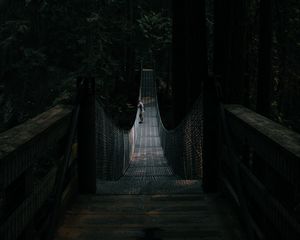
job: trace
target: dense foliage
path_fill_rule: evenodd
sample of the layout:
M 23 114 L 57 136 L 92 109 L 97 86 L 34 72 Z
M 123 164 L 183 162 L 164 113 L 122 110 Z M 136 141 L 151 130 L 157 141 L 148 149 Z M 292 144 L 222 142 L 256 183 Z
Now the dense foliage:
M 95 77 L 97 84 L 97 94 L 115 120 L 122 125 L 130 125 L 135 108 L 138 91 L 138 72 L 141 61 L 145 67 L 155 67 L 160 99 L 163 104 L 162 111 L 170 115 L 168 123 L 172 126 L 173 89 L 172 66 L 172 8 L 172 0 L 139 0 L 60 0 L 14 0 L 16 1 L 1 1 L 0 18 L 0 132 L 16 125 L 58 103 L 71 103 L 74 95 L 76 78 L 81 75 Z M 300 5 L 298 0 L 272 0 L 272 34 L 271 59 L 272 63 L 270 91 L 270 117 L 275 120 L 299 131 L 300 127 L 300 74 L 299 69 L 300 57 Z M 243 5 L 230 5 L 233 1 L 227 2 L 236 14 L 226 15 L 226 10 L 222 10 L 230 31 L 227 35 L 227 58 L 224 64 L 228 64 L 227 78 L 238 78 L 241 73 L 245 85 L 241 91 L 244 95 L 243 103 L 253 109 L 258 109 L 258 92 L 261 38 L 260 27 L 264 15 L 260 15 L 261 1 L 251 0 L 243 0 Z M 214 32 L 216 24 L 214 4 L 221 2 L 217 0 L 206 0 L 207 43 L 209 72 L 214 72 L 215 37 Z M 242 54 L 243 72 L 233 74 L 231 67 L 241 63 L 234 57 Z M 239 35 L 244 43 L 242 51 L 236 48 Z M 242 10 L 245 14 L 239 20 L 235 19 Z M 187 25 L 189 34 L 193 34 L 192 26 Z
M 274 25 L 273 44 L 273 57 L 272 55 L 274 90 L 272 105 L 274 118 L 280 122 L 300 131 L 300 71 L 299 67 L 300 61 L 300 2 L 296 0 L 289 0 L 284 2 L 276 0 L 274 5 L 273 16 Z
M 299 17 L 300 9 L 300 2 L 296 0 L 290 0 L 284 1 L 274 0 L 268 1 L 271 14 L 271 20 L 268 27 L 271 33 L 271 42 L 265 47 L 270 48 L 271 68 L 271 80 L 269 84 L 266 79 L 260 79 L 259 68 L 262 68 L 260 60 L 260 52 L 263 51 L 261 43 L 266 36 L 261 31 L 261 25 L 265 23 L 266 12 L 262 8 L 262 0 L 258 1 L 254 0 L 240 0 L 243 4 L 241 8 L 236 10 L 238 12 L 244 11 L 244 16 L 237 19 L 231 16 L 232 20 L 227 20 L 226 9 L 222 9 L 224 26 L 232 31 L 226 35 L 230 39 L 237 38 L 239 34 L 243 34 L 242 39 L 243 39 L 245 48 L 240 53 L 239 63 L 241 68 L 244 66 L 244 71 L 240 77 L 239 81 L 244 81 L 244 89 L 239 90 L 244 93 L 244 98 L 240 102 L 255 110 L 259 109 L 258 94 L 258 84 L 264 80 L 268 84 L 269 92 L 268 104 L 270 109 L 266 115 L 274 120 L 300 132 L 300 74 L 299 70 L 300 58 L 300 21 Z M 214 35 L 215 20 L 214 15 L 215 14 L 214 3 L 221 3 L 217 0 L 206 0 L 207 11 L 207 15 L 209 66 L 213 65 L 214 51 L 212 44 L 215 40 Z M 229 46 L 227 60 L 225 61 L 232 65 L 232 59 L 235 53 L 234 47 Z M 228 1 L 229 6 L 233 1 Z M 233 75 L 229 73 L 229 77 Z M 213 71 L 212 67 L 209 69 Z
M 300 58 L 300 22 L 299 17 L 300 9 L 300 5 L 299 1 L 290 0 L 282 2 L 283 1 L 274 0 L 272 6 L 272 38 L 271 53 L 272 69 L 271 96 L 270 102 L 271 108 L 271 117 L 275 120 L 287 126 L 300 131 L 300 100 L 300 74 L 299 70 Z M 259 26 L 259 2 L 255 1 L 250 1 L 250 6 L 248 20 L 249 43 L 248 52 L 248 74 L 250 77 L 250 90 L 249 95 L 252 108 L 256 109 L 256 95 L 259 42 L 259 34 L 258 30 Z
M 92 76 L 96 78 L 98 95 L 114 119 L 127 119 L 135 109 L 138 91 L 137 72 L 141 61 L 149 65 L 153 64 L 152 58 L 161 54 L 170 43 L 170 36 L 171 22 L 162 9 L 160 1 L 154 1 L 150 5 L 148 1 L 120 0 L 99 0 L 87 1 L 79 0 L 75 1 L 67 0 L 18 0 L 14 1 L 5 1 L 1 7 L 0 20 L 0 131 L 16 125 L 58 103 L 71 103 L 75 90 L 75 79 L 79 76 Z M 125 122 L 119 124 L 129 124 L 130 120 Z M 125 118 L 118 115 L 125 114 Z

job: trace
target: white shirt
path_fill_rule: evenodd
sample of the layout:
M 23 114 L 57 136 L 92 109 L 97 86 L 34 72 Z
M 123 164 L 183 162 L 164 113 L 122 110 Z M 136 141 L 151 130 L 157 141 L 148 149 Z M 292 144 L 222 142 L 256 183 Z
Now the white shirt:
M 144 108 L 144 104 L 141 102 L 138 103 L 138 107 L 142 113 L 143 112 L 145 111 Z

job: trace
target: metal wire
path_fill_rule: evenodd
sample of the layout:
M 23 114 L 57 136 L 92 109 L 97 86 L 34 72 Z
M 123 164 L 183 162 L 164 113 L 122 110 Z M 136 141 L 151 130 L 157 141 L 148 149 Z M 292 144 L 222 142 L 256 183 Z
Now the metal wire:
M 158 116 L 158 124 L 161 141 L 165 156 L 167 159 L 169 164 L 173 169 L 174 172 L 181 177 L 187 179 L 197 179 L 202 178 L 203 168 L 202 147 L 203 139 L 203 108 L 202 93 L 195 102 L 190 111 L 180 124 L 176 128 L 171 130 L 167 130 L 164 125 L 161 119 L 160 114 L 159 106 L 157 98 L 157 93 L 155 92 Z M 155 80 L 152 80 L 153 84 L 155 85 Z M 149 78 L 154 78 L 153 74 L 151 77 Z
M 129 165 L 130 160 L 134 149 L 136 137 L 135 134 L 136 130 L 136 120 L 130 131 L 119 128 L 119 127 L 114 124 L 112 120 L 108 117 L 103 108 L 101 103 L 97 98 L 96 103 L 96 157 L 97 167 L 96 171 L 98 179 L 107 180 L 116 180 L 122 176 L 125 172 Z
M 164 151 L 164 155 L 175 174 L 186 179 L 198 179 L 202 177 L 202 143 L 203 129 L 202 98 L 198 98 L 190 112 L 178 127 L 173 130 L 167 130 L 164 126 L 161 120 L 157 99 L 157 95 L 153 70 L 143 70 L 141 76 L 141 84 L 140 95 L 148 97 L 143 99 L 146 109 L 152 107 L 156 109 L 157 113 L 153 118 L 153 122 L 157 121 L 160 141 Z M 121 129 L 115 125 L 109 117 L 105 113 L 100 100 L 96 100 L 96 148 L 97 174 L 98 178 L 102 180 L 117 180 L 124 174 L 129 165 L 138 137 L 137 130 L 139 118 L 137 111 L 135 123 L 129 131 Z

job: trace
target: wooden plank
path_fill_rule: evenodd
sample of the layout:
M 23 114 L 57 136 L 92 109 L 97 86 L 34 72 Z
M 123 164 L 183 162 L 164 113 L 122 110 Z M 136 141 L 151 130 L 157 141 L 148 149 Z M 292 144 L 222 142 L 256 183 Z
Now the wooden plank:
M 152 195 L 131 195 L 109 196 L 80 196 L 71 208 L 67 212 L 63 224 L 59 229 L 57 233 L 56 240 L 77 239 L 147 239 L 145 231 L 157 228 L 159 239 L 198 239 L 239 240 L 244 239 L 238 221 L 234 216 L 230 209 L 230 205 L 227 205 L 228 201 L 219 195 L 212 195 L 210 196 L 202 194 Z M 224 202 L 219 206 L 219 202 Z
M 20 148 L 20 147 L 48 129 L 54 124 L 69 115 L 71 111 L 70 107 L 58 105 L 43 113 L 29 120 L 22 124 L 8 130 L 0 134 L 0 159 L 2 159 L 13 152 Z
M 240 105 L 226 105 L 226 110 L 232 114 L 241 121 L 246 124 L 254 130 L 260 132 L 264 136 L 268 138 L 273 141 L 275 145 L 279 145 L 294 155 L 299 159 L 300 157 L 300 134 L 297 133 L 275 122 Z
M 298 180 L 300 176 L 300 134 L 297 133 L 287 128 L 240 105 L 227 105 L 226 109 L 228 116 L 228 126 L 232 129 L 230 129 L 236 139 L 242 142 L 246 140 L 249 146 L 253 148 L 254 152 L 258 155 L 273 168 L 284 178 L 294 185 L 295 188 L 299 188 L 300 183 Z
M 61 139 L 66 133 L 68 125 L 68 121 L 71 115 L 71 108 L 64 106 L 56 106 L 32 119 L 5 132 L 0 134 L 0 190 L 4 189 L 29 167 L 33 164 L 32 163 L 42 156 L 49 147 L 56 145 L 59 139 Z

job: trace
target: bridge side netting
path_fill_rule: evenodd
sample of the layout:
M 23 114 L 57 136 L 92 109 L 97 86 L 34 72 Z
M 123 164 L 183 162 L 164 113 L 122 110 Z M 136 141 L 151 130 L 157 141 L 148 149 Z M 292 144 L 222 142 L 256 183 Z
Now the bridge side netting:
M 175 174 L 186 179 L 198 179 L 202 177 L 202 161 L 203 123 L 203 114 L 202 97 L 199 97 L 194 104 L 190 112 L 177 128 L 173 130 L 167 130 L 162 123 L 158 106 L 157 95 L 153 71 L 148 70 L 142 72 L 141 91 L 146 96 L 146 111 L 149 106 L 153 105 L 157 112 L 156 117 L 161 144 L 164 151 L 164 155 Z M 96 99 L 96 145 L 97 177 L 103 180 L 115 180 L 121 177 L 125 172 L 129 165 L 138 137 L 138 114 L 134 124 L 130 131 L 123 130 L 116 126 L 110 118 L 105 113 L 100 101 Z
M 161 141 L 165 156 L 167 159 L 169 164 L 173 169 L 176 174 L 186 179 L 197 179 L 202 178 L 203 170 L 202 146 L 203 140 L 203 102 L 202 95 L 200 95 L 194 104 L 189 113 L 183 120 L 175 129 L 171 130 L 167 130 L 162 122 L 160 115 L 159 107 L 157 105 L 158 118 L 159 136 L 160 134 Z M 159 102 L 156 100 L 157 104 Z
M 96 163 L 97 167 L 96 168 L 97 178 L 103 180 L 115 180 L 121 177 L 125 172 L 129 165 L 130 160 L 132 154 L 134 150 L 134 145 L 136 137 L 135 134 L 136 124 L 136 120 L 134 125 L 130 130 L 126 130 L 122 129 L 115 125 L 113 121 L 107 115 L 104 110 L 100 101 L 96 98 Z

